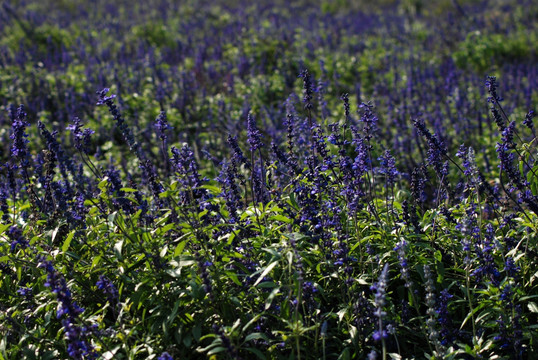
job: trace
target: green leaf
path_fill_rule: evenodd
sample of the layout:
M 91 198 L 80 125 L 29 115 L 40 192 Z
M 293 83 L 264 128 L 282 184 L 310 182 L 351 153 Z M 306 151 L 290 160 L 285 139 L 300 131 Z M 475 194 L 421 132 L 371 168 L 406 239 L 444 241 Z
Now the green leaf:
M 175 260 L 170 261 L 171 268 L 167 269 L 166 273 L 173 277 L 177 277 L 176 278 L 181 276 L 182 269 L 183 267 L 192 265 L 196 263 L 192 256 L 186 255 L 180 255 L 179 257 L 174 259 Z
M 257 286 L 270 271 L 278 264 L 278 260 L 276 261 L 274 261 L 267 266 L 261 274 L 253 285 L 253 286 Z
M 180 255 L 183 251 L 185 247 L 186 244 L 186 240 L 185 240 L 181 242 L 180 242 L 176 247 L 174 251 L 174 257 L 176 257 Z
M 280 288 L 274 288 L 271 292 L 267 298 L 265 302 L 265 310 L 268 310 L 270 307 L 274 299 L 278 294 L 280 290 Z
M 112 227 L 114 226 L 114 224 L 117 214 L 117 212 L 112 212 L 114 213 L 111 213 L 108 217 L 109 226 Z
M 242 284 L 239 280 L 237 276 L 238 275 L 231 271 L 225 271 L 225 272 L 229 279 L 231 279 L 236 285 L 241 286 L 242 286 Z
M 125 187 L 123 188 L 121 188 L 120 191 L 121 191 L 129 193 L 133 193 L 138 191 L 137 189 Z
M 244 332 L 254 323 L 262 316 L 261 314 L 257 314 L 242 328 L 242 332 Z
M 94 257 L 92 261 L 92 269 L 99 265 L 99 264 L 101 260 L 101 256 L 99 255 L 95 257 Z
M 240 322 L 241 324 L 241 320 L 239 317 L 234 323 L 231 329 L 231 331 L 232 333 L 239 328 Z
M 207 355 L 211 355 L 216 354 L 221 352 L 226 351 L 226 348 L 219 346 L 220 347 L 216 347 L 211 350 L 207 353 Z
M 277 286 L 277 284 L 272 281 L 264 281 L 266 282 L 262 282 L 256 287 L 261 288 L 273 288 Z
M 114 246 L 114 252 L 116 256 L 119 260 L 122 260 L 122 254 L 121 254 L 124 241 L 123 239 L 116 242 L 116 244 Z
M 287 238 L 295 240 L 297 242 L 298 242 L 305 238 L 307 238 L 309 237 L 305 235 L 300 233 L 294 232 L 292 233 L 288 233 L 282 234 Z
M 61 226 L 57 226 L 59 227 L 56 227 L 52 233 L 51 240 L 54 244 L 54 241 L 56 237 Z
M 200 322 L 196 324 L 192 331 L 192 333 L 194 337 L 195 341 L 197 341 L 197 343 L 200 339 L 202 331 L 202 322 L 201 324 Z
M 291 219 L 285 216 L 279 214 L 270 217 L 269 220 L 279 221 L 287 223 L 291 223 L 292 221 Z
M 528 306 L 529 310 L 534 313 L 538 313 L 538 306 L 537 304 L 533 302 L 529 302 L 527 306 Z
M 244 343 L 245 342 L 249 342 L 248 341 L 261 339 L 265 340 L 269 340 L 267 336 L 265 334 L 261 333 L 252 333 L 245 337 Z
M 62 252 L 64 252 L 65 253 L 68 249 L 73 238 L 75 234 L 75 231 L 71 231 L 67 237 L 66 238 L 62 246 Z
M 0 227 L 0 234 L 4 233 L 11 225 L 12 224 L 1 224 Z
M 170 223 L 161 228 L 158 228 L 152 231 L 152 235 L 153 234 L 161 235 L 167 232 L 175 227 L 175 224 L 171 223 Z
M 121 348 L 122 347 L 118 346 L 113 349 L 108 351 L 107 351 L 102 355 L 104 359 L 108 360 L 113 359 L 116 355 L 116 354 Z
M 205 185 L 200 186 L 200 188 L 209 190 L 212 194 L 217 195 L 221 193 L 222 189 L 216 186 L 210 185 L 205 184 Z
M 254 348 L 248 347 L 250 348 L 245 348 L 245 350 L 250 352 L 257 356 L 259 359 L 264 360 L 266 359 L 265 355 L 259 350 Z
M 468 314 L 462 323 L 460 327 L 460 329 L 463 329 L 466 323 L 480 310 L 486 306 L 489 306 L 489 302 L 487 305 L 485 302 L 480 303 L 477 307 L 473 309 L 473 311 L 468 313 Z
M 338 360 L 349 360 L 350 358 L 350 353 L 349 348 L 345 348 L 343 352 L 342 352 L 338 358 Z
M 160 257 L 163 258 L 165 257 L 168 250 L 168 246 L 166 244 L 162 249 L 159 254 Z
M 104 177 L 102 181 L 98 184 L 98 187 L 103 193 L 106 192 L 106 189 L 108 185 L 109 181 L 108 177 Z

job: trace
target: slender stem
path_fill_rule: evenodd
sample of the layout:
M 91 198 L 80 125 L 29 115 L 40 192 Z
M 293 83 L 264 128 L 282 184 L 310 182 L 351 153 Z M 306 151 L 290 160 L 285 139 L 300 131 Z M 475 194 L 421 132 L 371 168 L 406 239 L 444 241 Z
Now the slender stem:
M 467 265 L 465 270 L 466 272 L 466 281 L 467 293 L 469 308 L 471 313 L 471 317 L 473 336 L 473 340 L 476 340 L 476 328 L 474 315 L 474 311 L 473 307 L 471 294 L 470 283 L 469 265 Z

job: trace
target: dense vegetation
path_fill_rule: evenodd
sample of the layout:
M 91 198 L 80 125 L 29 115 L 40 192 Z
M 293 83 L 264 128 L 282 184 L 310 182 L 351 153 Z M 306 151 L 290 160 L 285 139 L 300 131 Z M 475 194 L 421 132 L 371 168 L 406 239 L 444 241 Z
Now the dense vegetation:
M 255 2 L 241 1 L 47 1 L 5 1 L 0 9 L 0 359 L 535 359 L 538 355 L 538 154 L 533 120 L 538 100 L 538 5 L 535 1 L 421 0 Z

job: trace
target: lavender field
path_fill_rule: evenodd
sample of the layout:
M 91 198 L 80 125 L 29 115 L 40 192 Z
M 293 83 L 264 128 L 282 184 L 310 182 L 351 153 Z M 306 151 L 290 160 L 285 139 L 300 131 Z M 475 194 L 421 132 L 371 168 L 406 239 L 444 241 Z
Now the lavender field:
M 538 152 L 535 121 L 538 101 L 538 2 L 530 0 L 434 0 L 206 1 L 0 0 L 0 360 L 40 359 L 209 359 L 289 359 L 381 359 L 538 359 Z

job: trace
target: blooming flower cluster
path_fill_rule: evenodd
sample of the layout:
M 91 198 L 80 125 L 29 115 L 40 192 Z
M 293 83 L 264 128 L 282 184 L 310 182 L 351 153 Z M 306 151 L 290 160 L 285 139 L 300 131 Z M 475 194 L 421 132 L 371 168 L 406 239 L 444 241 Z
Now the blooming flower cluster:
M 45 269 L 47 276 L 45 286 L 50 288 L 51 292 L 55 294 L 58 301 L 57 318 L 62 320 L 62 324 L 67 342 L 67 351 L 70 357 L 77 360 L 88 359 L 95 359 L 99 356 L 89 341 L 89 336 L 96 330 L 94 326 L 87 326 L 79 324 L 79 315 L 85 311 L 72 299 L 72 294 L 68 287 L 65 279 L 54 267 L 51 261 L 45 260 L 40 263 L 39 267 Z

